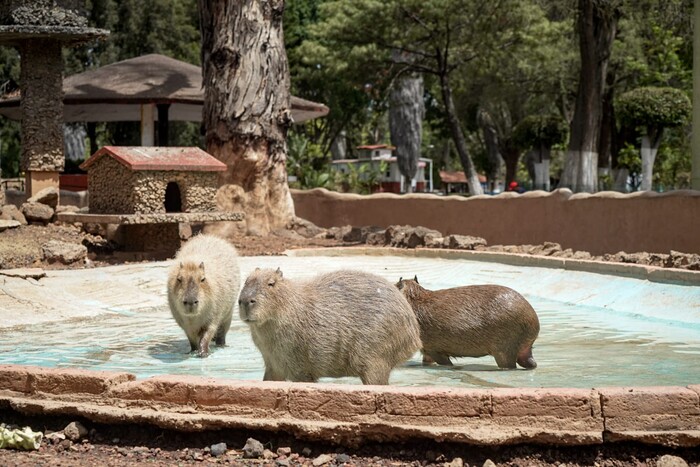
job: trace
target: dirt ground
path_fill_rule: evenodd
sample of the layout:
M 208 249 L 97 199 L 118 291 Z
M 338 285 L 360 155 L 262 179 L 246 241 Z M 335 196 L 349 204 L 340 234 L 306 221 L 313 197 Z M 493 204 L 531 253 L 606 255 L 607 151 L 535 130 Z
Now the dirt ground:
M 0 466 L 76 466 L 80 467 L 141 465 L 160 466 L 233 465 L 255 465 L 277 467 L 305 465 L 309 466 L 334 465 L 359 466 L 495 466 L 589 466 L 608 467 L 680 465 L 659 463 L 662 456 L 675 456 L 695 467 L 700 461 L 700 450 L 683 448 L 676 449 L 624 443 L 600 446 L 563 447 L 523 445 L 517 446 L 481 447 L 419 440 L 403 443 L 367 443 L 355 448 L 305 442 L 281 433 L 226 431 L 187 433 L 167 431 L 156 427 L 121 425 L 104 425 L 79 420 L 90 433 L 83 439 L 73 442 L 66 439 L 50 441 L 44 440 L 38 451 L 0 450 Z M 60 431 L 74 419 L 62 417 L 25 417 L 8 410 L 0 410 L 0 419 L 22 426 L 27 425 L 47 433 Z M 243 449 L 249 437 L 261 442 L 265 450 L 258 458 L 245 458 Z M 225 442 L 227 449 L 223 454 L 213 455 L 212 447 Z
M 651 466 L 664 465 L 660 458 L 665 455 L 679 456 L 692 466 L 700 464 L 700 449 L 677 449 L 637 444 L 609 444 L 585 447 L 559 447 L 530 445 L 495 447 L 478 447 L 417 440 L 412 443 L 371 443 L 352 448 L 311 443 L 291 438 L 283 433 L 228 431 L 193 433 L 172 432 L 149 426 L 102 425 L 79 419 L 90 432 L 81 440 L 44 439 L 39 450 L 30 452 L 0 449 L 0 466 L 114 466 L 137 465 L 169 466 L 212 465 L 261 465 L 279 467 L 302 465 L 395 466 L 492 466 Z M 24 267 L 38 267 L 50 269 L 95 267 L 127 261 L 124 257 L 111 253 L 101 238 L 90 235 L 73 225 L 48 224 L 48 226 L 26 225 L 0 232 L 0 269 Z M 290 248 L 347 246 L 355 244 L 332 238 L 304 238 L 292 234 L 266 237 L 237 237 L 232 240 L 242 256 L 279 255 Z M 54 417 L 26 417 L 0 405 L 0 423 L 28 426 L 45 434 L 60 431 L 76 418 Z M 51 263 L 44 260 L 41 246 L 50 240 L 88 245 L 88 260 L 66 265 L 59 262 Z M 268 451 L 256 458 L 244 458 L 242 449 L 249 437 L 259 440 Z M 213 455 L 211 446 L 225 442 L 228 449 L 221 455 Z

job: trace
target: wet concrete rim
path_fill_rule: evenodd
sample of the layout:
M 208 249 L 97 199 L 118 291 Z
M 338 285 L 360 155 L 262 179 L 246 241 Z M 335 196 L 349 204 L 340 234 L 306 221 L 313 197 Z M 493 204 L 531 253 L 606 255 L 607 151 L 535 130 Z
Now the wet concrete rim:
M 305 439 L 350 445 L 368 441 L 399 441 L 420 438 L 480 445 L 503 445 L 525 443 L 564 445 L 592 445 L 623 441 L 633 441 L 657 445 L 695 447 L 700 446 L 700 385 L 656 387 L 463 389 L 458 388 L 361 386 L 224 380 L 190 376 L 160 376 L 137 380 L 134 374 L 103 371 L 46 368 L 18 365 L 1 365 L 0 370 L 0 407 L 28 415 L 72 415 L 103 423 L 134 423 L 184 431 L 199 431 L 231 428 L 286 432 Z M 690 285 L 700 285 L 700 272 L 666 269 L 646 266 L 501 253 L 445 250 L 421 250 L 353 248 L 291 250 L 286 253 L 291 256 L 383 255 L 425 257 L 458 258 L 518 265 L 568 269 Z

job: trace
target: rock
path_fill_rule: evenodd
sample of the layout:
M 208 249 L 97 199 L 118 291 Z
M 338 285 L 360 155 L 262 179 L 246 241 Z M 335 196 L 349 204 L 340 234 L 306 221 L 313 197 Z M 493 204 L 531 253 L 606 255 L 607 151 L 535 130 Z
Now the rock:
M 428 248 L 445 248 L 449 247 L 449 238 L 441 237 L 436 237 L 431 235 L 425 238 L 425 246 Z
M 264 447 L 260 442 L 253 438 L 248 438 L 247 442 L 243 448 L 243 458 L 257 458 L 261 457 L 264 451 Z
M 315 467 L 319 467 L 328 464 L 332 461 L 332 457 L 330 455 L 326 454 L 321 454 L 313 460 L 313 464 Z
M 8 220 L 0 219 L 0 232 L 1 232 L 8 229 L 17 228 L 21 225 L 19 221 L 13 220 Z
M 76 421 L 70 423 L 64 428 L 63 432 L 68 440 L 77 441 L 87 436 L 88 434 L 88 430 L 80 422 Z
M 45 435 L 45 439 L 53 444 L 57 444 L 61 441 L 66 439 L 66 435 L 62 432 L 51 432 L 53 433 L 48 433 Z
M 562 251 L 561 245 L 557 243 L 553 242 L 545 242 L 544 244 L 535 246 L 531 248 L 528 252 L 529 254 L 536 255 L 547 256 L 551 256 L 556 253 Z
M 362 229 L 358 227 L 351 227 L 349 231 L 345 232 L 341 239 L 345 242 L 352 243 L 358 243 L 362 241 Z
M 592 259 L 592 255 L 589 252 L 585 251 L 575 251 L 571 257 L 574 259 L 587 260 L 588 260 Z
M 55 207 L 55 212 L 58 213 L 63 213 L 61 212 L 70 213 L 75 213 L 79 212 L 81 208 L 77 206 L 73 205 L 59 205 Z
M 33 196 L 27 199 L 27 203 L 40 203 L 51 207 L 52 208 L 56 208 L 58 204 L 59 194 L 58 188 L 52 187 L 48 187 L 41 190 Z
M 440 232 L 420 226 L 416 227 L 408 226 L 392 225 L 385 230 L 385 244 L 395 247 L 404 248 L 414 248 L 426 245 L 426 237 L 431 238 L 443 237 Z
M 45 225 L 49 223 L 53 217 L 55 211 L 49 206 L 44 204 L 27 202 L 22 204 L 20 208 L 21 213 L 24 215 L 28 223 L 41 223 Z
M 484 462 L 483 467 L 496 467 L 494 462 L 489 459 L 488 459 Z
M 347 455 L 348 454 L 341 453 L 336 456 L 336 462 L 337 464 L 341 464 L 349 462 L 351 460 L 351 456 Z
M 0 219 L 7 220 L 14 220 L 20 222 L 21 225 L 27 225 L 27 221 L 25 217 L 18 208 L 14 205 L 6 205 L 2 207 L 0 215 Z
M 682 458 L 677 456 L 669 455 L 663 455 L 657 460 L 656 467 L 688 467 L 688 463 Z
M 295 232 L 301 236 L 305 238 L 311 238 L 319 236 L 321 234 L 325 234 L 326 230 L 322 228 L 317 226 L 308 220 L 297 217 L 295 217 L 287 224 L 287 228 Z
M 306 457 L 310 456 L 312 452 L 312 450 L 308 447 L 304 447 L 302 450 L 302 455 Z
M 666 263 L 666 267 L 670 267 L 693 270 L 700 270 L 700 255 L 696 254 L 692 254 L 682 253 L 677 251 L 671 250 Z
M 383 229 L 375 232 L 371 232 L 367 233 L 366 237 L 365 242 L 368 245 L 383 246 L 385 243 L 385 230 Z
M 220 443 L 214 444 L 210 446 L 210 452 L 213 457 L 219 457 L 226 453 L 227 449 L 227 447 L 226 443 L 221 442 L 223 443 Z
M 645 265 L 650 263 L 650 257 L 649 253 L 644 252 L 638 253 L 632 253 L 630 254 L 623 252 L 618 253 L 620 261 L 624 263 L 641 264 Z
M 335 239 L 342 240 L 343 238 L 352 228 L 350 225 L 339 227 L 332 227 L 327 230 L 326 237 Z
M 83 245 L 75 244 L 53 240 L 42 245 L 42 253 L 45 260 L 51 263 L 55 262 L 59 262 L 63 264 L 70 264 L 79 261 L 83 261 L 87 255 L 87 248 Z
M 298 239 L 302 237 L 296 232 L 292 230 L 282 229 L 277 229 L 273 231 L 272 230 L 271 234 L 278 237 L 283 238 L 294 239 Z
M 287 459 L 277 459 L 275 462 L 278 467 L 286 467 L 290 466 L 290 461 Z
M 266 460 L 269 460 L 278 457 L 275 453 L 268 449 L 264 449 L 262 457 Z
M 104 253 L 108 254 L 111 253 L 118 248 L 118 244 L 116 242 L 110 241 L 106 239 L 99 235 L 86 234 L 83 238 L 82 243 L 90 252 L 98 253 Z
M 449 235 L 447 242 L 447 247 L 451 249 L 470 250 L 474 250 L 476 246 L 484 246 L 487 244 L 485 239 L 478 237 L 462 235 Z
M 455 457 L 451 462 L 447 463 L 445 463 L 445 467 L 463 467 L 464 465 L 463 459 L 459 457 Z
M 289 447 L 279 447 L 276 451 L 278 455 L 283 456 L 288 456 L 292 453 L 292 449 Z
M 360 229 L 361 234 L 360 237 L 360 243 L 367 243 L 367 240 L 370 235 L 377 235 L 381 233 L 383 235 L 386 230 L 378 226 L 365 226 Z

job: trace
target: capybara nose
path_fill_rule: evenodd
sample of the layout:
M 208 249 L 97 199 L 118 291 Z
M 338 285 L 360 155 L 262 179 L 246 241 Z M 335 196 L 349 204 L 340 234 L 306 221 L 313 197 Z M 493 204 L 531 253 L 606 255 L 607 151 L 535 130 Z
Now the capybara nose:
M 184 300 L 183 303 L 186 306 L 192 305 L 196 305 L 198 304 L 198 300 Z

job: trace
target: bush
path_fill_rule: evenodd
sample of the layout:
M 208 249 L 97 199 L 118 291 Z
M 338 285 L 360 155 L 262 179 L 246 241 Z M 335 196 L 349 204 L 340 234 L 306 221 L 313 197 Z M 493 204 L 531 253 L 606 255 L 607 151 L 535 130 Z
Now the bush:
M 538 148 L 543 147 L 550 148 L 555 145 L 565 143 L 568 137 L 568 126 L 565 120 L 560 116 L 553 114 L 547 115 L 531 115 L 526 117 L 518 123 L 514 130 L 513 139 L 517 146 L 523 149 Z
M 622 122 L 634 126 L 644 126 L 648 128 L 657 128 L 672 127 L 683 125 L 690 117 L 692 109 L 690 101 L 684 92 L 678 89 L 669 87 L 641 87 L 625 93 L 618 99 L 616 110 Z

